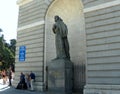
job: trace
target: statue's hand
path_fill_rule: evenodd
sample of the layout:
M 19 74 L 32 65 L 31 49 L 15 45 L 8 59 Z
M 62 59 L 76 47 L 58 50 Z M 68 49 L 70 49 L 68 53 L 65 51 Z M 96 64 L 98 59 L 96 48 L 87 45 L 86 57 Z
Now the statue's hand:
M 53 33 L 56 33 L 56 25 L 53 25 L 53 29 L 52 27 Z
M 57 33 L 54 31 L 56 31 L 53 27 L 52 31 L 53 29 L 53 33 Z

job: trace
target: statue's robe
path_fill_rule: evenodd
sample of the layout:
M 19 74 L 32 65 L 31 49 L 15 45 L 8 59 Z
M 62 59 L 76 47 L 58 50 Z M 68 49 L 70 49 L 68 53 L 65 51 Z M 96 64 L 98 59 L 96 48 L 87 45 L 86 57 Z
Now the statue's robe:
M 67 37 L 68 31 L 66 24 L 63 23 L 65 22 L 58 20 L 53 26 L 53 32 L 55 33 L 55 37 L 56 51 L 57 57 L 55 58 L 66 58 L 70 59 L 69 50 L 69 45 Z

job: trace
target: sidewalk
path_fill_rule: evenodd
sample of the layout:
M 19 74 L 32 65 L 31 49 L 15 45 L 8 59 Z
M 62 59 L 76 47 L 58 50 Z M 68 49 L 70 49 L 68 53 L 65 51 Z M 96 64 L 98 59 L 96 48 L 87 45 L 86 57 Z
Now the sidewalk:
M 20 89 L 15 89 L 15 87 L 11 87 L 6 84 L 6 85 L 4 85 L 2 83 L 0 83 L 0 94 L 46 94 L 45 92 L 29 91 L 29 90 L 20 90 Z M 47 93 L 47 94 L 49 94 Z
M 8 86 L 8 84 L 7 82 L 4 86 L 3 84 L 3 80 L 1 78 L 0 81 L 0 94 L 46 94 L 42 92 L 42 93 L 34 91 L 24 90 L 14 89 L 16 88 L 12 87 Z
M 42 93 L 34 91 L 24 90 L 20 90 L 13 88 L 15 87 L 10 87 L 5 85 L 1 85 L 0 83 L 0 94 L 46 94 L 42 92 Z
M 12 87 L 6 86 L 8 87 L 5 87 L 1 89 L 0 90 L 0 94 L 52 94 L 54 93 L 46 92 L 39 92 L 35 91 L 23 90 L 16 89 Z M 54 94 L 62 94 L 58 92 L 57 92 Z M 72 93 L 75 94 L 83 94 L 81 93 Z
M 33 91 L 25 90 L 15 89 L 15 87 L 11 87 L 6 84 L 7 85 L 4 85 L 0 83 L 0 94 L 54 94 L 51 92 L 41 92 Z M 60 92 L 56 92 L 55 94 L 62 94 Z M 79 93 L 79 94 L 83 94 L 81 93 Z M 76 94 L 76 93 L 72 93 L 75 94 Z M 77 93 L 77 94 L 78 94 L 78 93 Z

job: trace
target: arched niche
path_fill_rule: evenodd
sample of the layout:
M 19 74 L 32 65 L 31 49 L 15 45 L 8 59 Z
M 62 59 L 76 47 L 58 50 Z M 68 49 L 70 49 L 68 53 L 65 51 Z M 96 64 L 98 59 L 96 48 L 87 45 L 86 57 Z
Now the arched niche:
M 50 61 L 56 57 L 55 41 L 54 37 L 55 38 L 54 34 L 52 30 L 52 27 L 54 23 L 54 17 L 55 15 L 59 15 L 63 20 L 67 26 L 68 28 L 68 37 L 70 48 L 70 52 L 71 60 L 74 64 L 74 88 L 76 89 L 83 88 L 83 87 L 85 83 L 85 69 L 86 57 L 85 52 L 86 54 L 86 49 L 85 30 L 84 17 L 83 10 L 83 6 L 81 1 L 79 0 L 54 0 L 49 7 L 46 14 L 45 21 L 45 53 L 45 60 L 46 64 L 50 62 Z

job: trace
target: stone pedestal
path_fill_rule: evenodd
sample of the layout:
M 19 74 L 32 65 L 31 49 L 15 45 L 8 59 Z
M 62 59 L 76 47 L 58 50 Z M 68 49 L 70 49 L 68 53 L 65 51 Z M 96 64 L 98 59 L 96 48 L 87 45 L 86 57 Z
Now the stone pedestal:
M 57 60 L 52 60 L 48 65 L 48 92 L 52 92 L 52 94 L 56 94 L 54 93 L 60 94 L 58 93 L 63 94 L 72 94 L 72 81 L 73 83 L 72 78 L 73 73 L 72 69 L 73 65 L 72 67 L 72 62 L 70 60 L 62 59 L 55 59 Z

